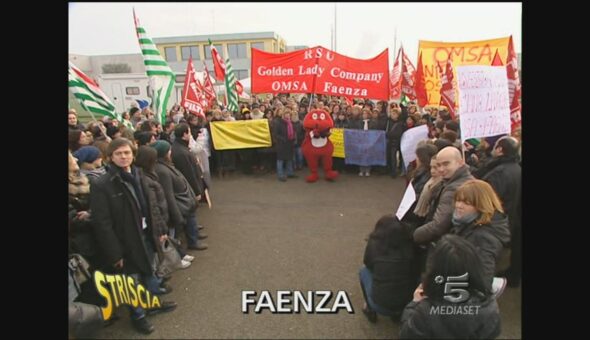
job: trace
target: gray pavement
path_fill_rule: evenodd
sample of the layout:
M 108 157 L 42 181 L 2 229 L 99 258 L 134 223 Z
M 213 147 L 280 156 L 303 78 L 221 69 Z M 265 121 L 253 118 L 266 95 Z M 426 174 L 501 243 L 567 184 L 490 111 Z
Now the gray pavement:
M 137 333 L 130 326 L 127 310 L 119 309 L 121 319 L 98 334 L 100 338 L 314 338 L 338 339 L 359 338 L 398 338 L 399 325 L 382 316 L 376 324 L 370 324 L 362 314 L 363 299 L 358 280 L 358 271 L 362 265 L 366 237 L 372 230 L 376 221 L 384 214 L 393 212 L 401 200 L 405 186 L 405 179 L 374 175 L 368 178 L 345 173 L 334 183 L 321 180 L 313 184 L 304 183 L 307 170 L 298 172 L 299 178 L 280 183 L 274 175 L 236 175 L 221 180 L 214 179 L 212 194 L 213 210 L 200 206 L 198 214 L 199 223 L 207 227 L 209 250 L 191 253 L 197 257 L 191 267 L 174 273 L 170 283 L 175 291 L 161 298 L 178 302 L 178 308 L 174 312 L 148 317 L 157 330 L 148 336 Z M 341 310 L 336 314 L 271 314 L 267 309 L 259 314 L 241 312 L 241 294 L 242 290 L 269 291 L 273 293 L 277 290 L 315 290 L 346 291 L 354 309 L 354 315 Z M 502 338 L 521 338 L 521 289 L 508 288 L 499 300 L 502 316 Z

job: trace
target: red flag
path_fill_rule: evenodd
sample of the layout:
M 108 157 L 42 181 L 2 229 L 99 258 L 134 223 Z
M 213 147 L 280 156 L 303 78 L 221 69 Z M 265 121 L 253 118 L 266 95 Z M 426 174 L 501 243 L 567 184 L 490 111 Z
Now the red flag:
M 237 80 L 236 81 L 235 85 L 238 95 L 241 96 L 243 95 L 244 91 L 243 85 Z
M 239 97 L 245 99 L 250 99 L 250 95 L 244 91 L 244 86 L 237 80 L 236 79 L 235 87 Z
M 446 69 L 445 73 L 441 74 L 441 80 L 442 86 L 440 90 L 441 98 L 441 104 L 447 107 L 452 119 L 456 118 L 455 117 L 455 89 L 453 83 L 454 78 L 451 59 L 449 58 L 447 61 Z
M 201 116 L 205 118 L 203 107 L 201 101 L 201 95 L 197 81 L 195 77 L 196 73 L 192 62 L 192 58 L 189 58 L 182 95 L 181 106 L 185 108 L 193 114 Z
M 511 113 L 511 128 L 513 130 L 520 126 L 521 122 L 521 108 L 519 99 L 521 95 L 521 86 L 518 71 L 518 63 L 517 56 L 514 49 L 512 35 L 509 40 L 508 53 L 506 63 L 507 75 L 508 79 L 509 97 Z
M 410 100 L 416 100 L 416 94 L 414 88 L 415 68 L 405 53 L 402 48 L 402 70 L 401 89 L 401 93 L 406 95 Z
M 214 66 L 215 76 L 218 81 L 223 82 L 225 78 L 225 74 L 226 68 L 225 64 L 215 47 L 209 39 L 210 48 Z
M 354 105 L 352 104 L 354 104 L 352 99 L 348 97 L 344 96 L 346 97 L 344 97 L 347 104 L 347 105 L 352 106 Z
M 213 103 L 215 98 L 216 98 L 216 94 L 214 89 L 213 82 L 210 75 L 206 65 L 204 61 L 203 63 L 205 72 L 204 77 L 204 84 L 203 89 L 206 95 L 206 96 L 210 103 Z
M 133 13 L 135 28 L 137 38 L 139 39 L 139 32 L 137 31 L 137 27 L 141 26 L 140 25 L 139 19 L 137 17 L 135 13 L 134 6 L 133 8 Z
M 200 80 L 196 79 L 197 90 L 199 101 L 203 109 L 209 109 L 212 103 L 208 98 L 206 94 L 204 86 Z
M 428 99 L 426 90 L 425 85 L 424 73 L 423 68 L 422 57 L 422 53 L 420 52 L 418 61 L 417 70 L 415 74 L 415 91 L 419 107 L 425 107 L 428 103 Z
M 395 59 L 394 65 L 390 75 L 390 98 L 396 100 L 400 98 L 401 94 L 401 69 L 399 60 L 402 52 L 401 46 Z
M 500 58 L 498 53 L 498 49 L 497 48 L 493 59 L 491 66 L 503 66 L 503 64 Z

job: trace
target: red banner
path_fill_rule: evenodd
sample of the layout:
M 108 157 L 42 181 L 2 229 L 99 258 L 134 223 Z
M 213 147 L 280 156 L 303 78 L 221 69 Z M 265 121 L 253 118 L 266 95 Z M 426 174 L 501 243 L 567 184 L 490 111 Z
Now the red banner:
M 311 93 L 362 98 L 388 100 L 389 95 L 388 48 L 372 59 L 363 60 L 348 57 L 319 46 L 307 49 L 278 54 L 266 52 L 252 48 L 252 93 Z

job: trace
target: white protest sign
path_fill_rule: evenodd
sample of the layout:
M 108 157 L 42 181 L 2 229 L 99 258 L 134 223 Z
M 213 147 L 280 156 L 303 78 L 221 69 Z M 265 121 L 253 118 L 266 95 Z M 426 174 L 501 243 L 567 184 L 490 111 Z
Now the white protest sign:
M 401 202 L 396 213 L 397 218 L 401 221 L 403 217 L 411 207 L 414 202 L 416 199 L 416 194 L 411 182 L 410 182 L 405 192 Z
M 502 66 L 489 66 L 471 65 L 469 66 L 457 66 L 457 81 L 459 96 L 459 110 L 461 137 L 462 141 L 472 138 L 478 138 L 510 133 L 511 129 L 509 95 L 506 68 Z
M 401 151 L 403 160 L 406 168 L 407 168 L 409 163 L 416 159 L 416 154 L 415 154 L 417 143 L 423 140 L 428 139 L 428 125 L 421 125 L 405 131 L 402 136 L 400 146 Z

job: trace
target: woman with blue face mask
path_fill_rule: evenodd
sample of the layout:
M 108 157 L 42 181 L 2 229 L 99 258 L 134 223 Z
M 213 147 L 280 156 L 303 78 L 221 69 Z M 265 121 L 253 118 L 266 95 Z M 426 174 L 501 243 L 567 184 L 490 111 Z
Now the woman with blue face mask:
M 482 261 L 485 276 L 490 283 L 496 271 L 496 264 L 500 257 L 503 249 L 509 243 L 510 235 L 507 216 L 504 212 L 498 196 L 493 189 L 487 182 L 480 180 L 469 180 L 460 186 L 455 193 L 455 208 L 453 213 L 451 233 L 462 237 L 469 241 L 475 246 Z

